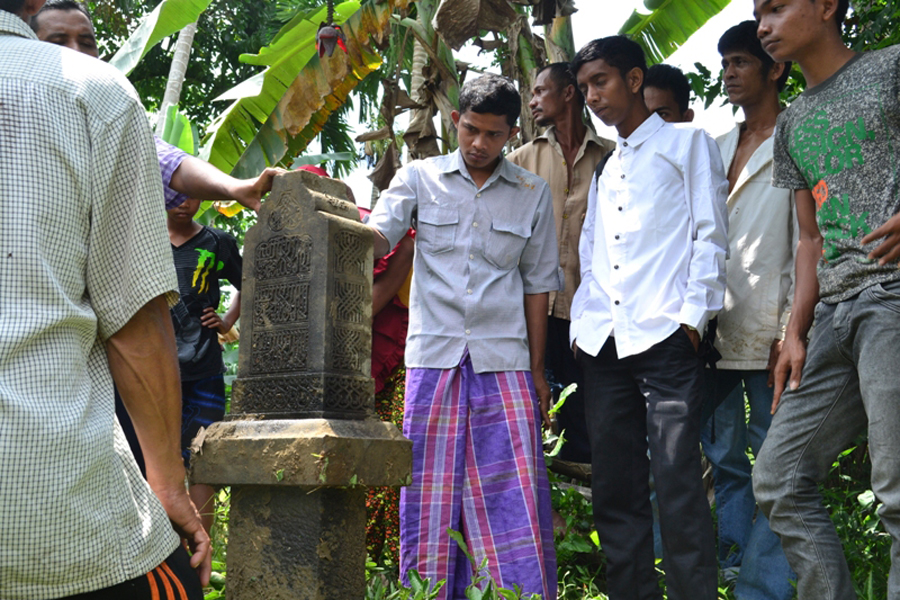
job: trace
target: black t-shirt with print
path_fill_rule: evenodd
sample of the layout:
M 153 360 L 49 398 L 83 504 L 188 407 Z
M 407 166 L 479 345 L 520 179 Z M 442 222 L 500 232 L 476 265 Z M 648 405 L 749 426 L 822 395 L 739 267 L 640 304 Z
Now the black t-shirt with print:
M 180 302 L 171 310 L 178 349 L 182 380 L 196 380 L 225 372 L 221 349 L 217 339 L 217 330 L 201 326 L 202 311 L 207 307 L 218 309 L 220 298 L 219 279 L 225 279 L 239 291 L 241 286 L 242 259 L 235 239 L 225 232 L 204 226 L 202 230 L 181 246 L 172 246 L 174 263 L 179 283 Z

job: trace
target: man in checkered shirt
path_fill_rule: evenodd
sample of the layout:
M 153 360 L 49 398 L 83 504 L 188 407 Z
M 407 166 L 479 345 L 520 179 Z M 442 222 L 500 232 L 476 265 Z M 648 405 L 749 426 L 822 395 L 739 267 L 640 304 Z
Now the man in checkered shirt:
M 0 0 L 0 251 L 0 598 L 39 600 L 86 594 L 78 598 L 202 598 L 201 580 L 209 579 L 210 544 L 186 492 L 179 450 L 180 401 L 178 367 L 168 306 L 176 297 L 177 285 L 164 223 L 159 166 L 144 112 L 134 90 L 116 70 L 68 49 L 38 42 L 25 21 L 39 10 L 44 0 Z M 147 462 L 147 481 L 142 479 L 113 415 L 113 379 L 133 417 Z M 181 548 L 172 524 L 188 539 L 194 552 L 190 559 Z

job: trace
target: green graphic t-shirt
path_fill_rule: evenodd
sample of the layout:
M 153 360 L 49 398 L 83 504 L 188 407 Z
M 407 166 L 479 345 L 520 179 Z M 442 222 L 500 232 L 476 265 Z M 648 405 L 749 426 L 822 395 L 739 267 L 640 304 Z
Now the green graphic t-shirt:
M 826 81 L 801 95 L 778 119 L 774 150 L 773 185 L 785 189 L 810 189 L 816 202 L 818 226 L 824 239 L 823 252 L 818 269 L 821 299 L 828 304 L 848 299 L 871 285 L 900 279 L 897 263 L 880 266 L 866 256 L 880 241 L 863 247 L 860 240 L 900 210 L 900 184 L 897 153 L 900 145 L 900 45 L 881 50 L 857 55 Z

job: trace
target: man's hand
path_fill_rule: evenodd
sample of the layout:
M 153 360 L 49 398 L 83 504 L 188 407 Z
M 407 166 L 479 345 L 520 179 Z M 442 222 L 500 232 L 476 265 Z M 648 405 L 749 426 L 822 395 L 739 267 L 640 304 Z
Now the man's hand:
M 783 340 L 777 339 L 773 341 L 770 347 L 770 351 L 768 361 L 766 366 L 766 370 L 769 371 L 767 383 L 767 387 L 773 387 L 774 383 L 774 372 L 783 347 Z
M 780 402 L 781 397 L 785 389 L 785 384 L 789 377 L 788 389 L 793 390 L 800 385 L 802 369 L 805 363 L 806 353 L 806 343 L 795 337 L 788 337 L 783 344 L 774 371 L 774 392 L 771 413 L 775 413 Z
M 286 170 L 278 168 L 266 168 L 256 179 L 236 180 L 231 189 L 231 197 L 244 207 L 257 211 L 261 208 L 261 198 L 271 190 L 275 176 L 286 173 Z
M 233 322 L 229 322 L 221 318 L 213 307 L 207 307 L 202 311 L 201 320 L 201 324 L 205 327 L 212 329 L 217 329 L 220 334 L 224 335 L 230 331 L 233 326 Z
M 882 243 L 870 252 L 867 258 L 874 259 L 879 259 L 879 264 L 883 265 L 896 260 L 900 259 L 900 212 L 889 219 L 882 225 L 861 239 L 861 244 L 866 245 L 879 239 L 884 238 Z
M 188 541 L 189 548 L 192 554 L 190 562 L 192 568 L 196 569 L 203 586 L 208 586 L 211 570 L 211 540 L 203 527 L 199 513 L 190 498 L 184 485 L 178 485 L 154 490 L 170 519 L 175 530 L 180 536 Z
M 539 404 L 543 422 L 548 431 L 551 427 L 551 420 L 549 415 L 549 411 L 552 400 L 552 394 L 543 371 L 539 372 L 532 372 L 535 389 L 539 400 Z
M 695 329 L 685 324 L 681 324 L 682 328 L 688 336 L 693 346 L 695 352 L 699 352 L 700 336 L 699 332 Z

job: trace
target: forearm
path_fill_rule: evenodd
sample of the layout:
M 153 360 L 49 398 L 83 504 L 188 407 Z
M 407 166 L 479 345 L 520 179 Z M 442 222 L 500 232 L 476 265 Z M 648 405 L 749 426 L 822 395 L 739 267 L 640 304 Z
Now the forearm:
M 373 317 L 379 313 L 395 297 L 406 281 L 413 263 L 414 247 L 414 240 L 406 235 L 400 242 L 393 254 L 389 257 L 387 266 L 374 283 L 372 292 L 373 300 Z
M 206 200 L 233 200 L 236 186 L 240 184 L 240 181 L 224 173 L 212 165 L 202 160 L 192 156 L 187 156 L 173 174 L 169 185 L 174 190 L 194 198 Z
M 798 244 L 795 262 L 796 275 L 795 280 L 794 295 L 790 318 L 786 330 L 786 338 L 806 340 L 813 322 L 815 306 L 819 300 L 819 288 L 816 269 L 822 250 L 822 237 L 815 238 L 802 238 Z
M 235 322 L 240 318 L 241 310 L 241 293 L 239 290 L 235 295 L 230 305 L 223 318 L 223 321 L 227 327 L 227 329 L 225 333 L 232 328 Z
M 373 250 L 375 259 L 381 258 L 389 253 L 391 249 L 390 244 L 386 237 L 378 230 L 370 226 L 373 233 L 373 241 L 374 245 Z
M 544 369 L 548 314 L 549 294 L 545 292 L 538 294 L 524 294 L 524 303 L 527 333 L 530 356 L 530 366 L 532 374 L 537 374 L 543 377 Z
M 171 318 L 165 298 L 160 296 L 145 304 L 120 330 L 110 337 L 106 345 L 110 368 L 114 381 L 131 418 L 146 462 L 148 483 L 157 492 L 184 487 L 184 469 L 180 451 L 181 417 L 181 397 L 179 367 Z

